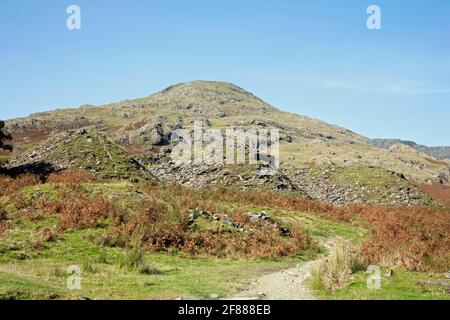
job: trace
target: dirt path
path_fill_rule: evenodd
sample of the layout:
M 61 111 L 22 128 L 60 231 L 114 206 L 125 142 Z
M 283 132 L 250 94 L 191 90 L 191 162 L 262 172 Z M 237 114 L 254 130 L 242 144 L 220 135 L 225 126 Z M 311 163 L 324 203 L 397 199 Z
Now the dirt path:
M 305 281 L 309 276 L 312 265 L 315 261 L 302 263 L 293 268 L 287 269 L 274 273 L 262 276 L 252 283 L 251 283 L 249 288 L 228 299 L 233 300 L 304 300 L 314 300 L 315 298 L 310 289 L 306 286 Z
M 295 267 L 283 270 L 273 273 L 265 275 L 253 281 L 246 290 L 239 293 L 231 297 L 226 298 L 225 300 L 315 300 L 316 298 L 313 293 L 306 284 L 305 281 L 310 275 L 311 270 L 314 264 L 324 257 L 319 257 L 318 259 L 311 261 L 300 263 Z M 332 239 L 323 244 L 328 250 L 329 255 L 333 250 L 339 239 Z

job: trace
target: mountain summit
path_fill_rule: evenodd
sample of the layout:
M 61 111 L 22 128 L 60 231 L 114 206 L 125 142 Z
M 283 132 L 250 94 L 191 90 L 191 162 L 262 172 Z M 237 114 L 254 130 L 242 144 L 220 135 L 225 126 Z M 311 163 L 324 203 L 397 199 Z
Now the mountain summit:
M 33 148 L 56 133 L 91 127 L 125 150 L 131 155 L 144 158 L 167 152 L 171 149 L 170 137 L 173 130 L 181 128 L 192 129 L 192 125 L 195 120 L 202 120 L 205 126 L 218 129 L 235 128 L 249 129 L 276 128 L 280 130 L 281 142 L 280 146 L 282 167 L 295 169 L 313 165 L 334 165 L 340 167 L 359 165 L 377 167 L 396 172 L 418 183 L 438 183 L 447 184 L 450 180 L 450 160 L 442 160 L 412 149 L 405 150 L 397 148 L 385 149 L 373 145 L 370 139 L 341 127 L 308 117 L 282 111 L 265 102 L 251 93 L 235 85 L 223 82 L 195 81 L 174 85 L 147 97 L 99 106 L 86 105 L 75 109 L 62 109 L 30 115 L 24 118 L 8 120 L 5 127 L 13 136 L 15 155 Z

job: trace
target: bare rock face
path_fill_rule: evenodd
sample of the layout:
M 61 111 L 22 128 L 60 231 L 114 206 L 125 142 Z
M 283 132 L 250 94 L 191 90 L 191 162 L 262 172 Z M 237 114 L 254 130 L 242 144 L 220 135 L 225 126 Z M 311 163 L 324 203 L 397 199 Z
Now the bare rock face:
M 169 142 L 168 138 L 169 138 L 167 134 L 165 134 L 164 130 L 161 124 L 157 124 L 155 125 L 151 124 L 147 124 L 136 130 L 132 131 L 129 135 L 129 144 L 138 143 L 144 143 L 148 145 L 155 146 L 160 146 L 165 145 Z
M 270 171 L 268 166 L 263 165 L 231 166 L 204 164 L 189 164 L 177 165 L 171 161 L 165 161 L 155 166 L 151 167 L 150 172 L 162 181 L 179 184 L 191 188 L 203 188 L 212 186 L 225 187 L 238 186 L 241 190 L 254 189 L 295 192 L 300 195 L 304 195 L 302 191 L 297 189 L 286 176 L 280 173 L 274 173 Z

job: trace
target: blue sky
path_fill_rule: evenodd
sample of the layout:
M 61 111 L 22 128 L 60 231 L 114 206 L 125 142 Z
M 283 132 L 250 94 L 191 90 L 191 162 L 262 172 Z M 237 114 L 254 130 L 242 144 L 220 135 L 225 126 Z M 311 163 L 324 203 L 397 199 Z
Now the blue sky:
M 391 137 L 415 140 L 428 145 L 450 145 L 450 0 L 384 1 L 345 0 L 271 1 L 241 0 L 213 1 L 207 0 L 175 1 L 113 0 L 39 0 L 1 0 L 0 5 L 0 120 L 61 107 L 72 107 L 84 104 L 100 104 L 148 95 L 174 83 L 200 79 L 228 81 L 239 85 L 281 109 L 310 116 L 343 126 L 370 137 Z M 70 31 L 66 28 L 66 8 L 73 3 L 79 5 L 82 12 L 82 30 Z M 366 28 L 366 8 L 372 4 L 380 5 L 382 12 L 382 30 L 370 31 Z

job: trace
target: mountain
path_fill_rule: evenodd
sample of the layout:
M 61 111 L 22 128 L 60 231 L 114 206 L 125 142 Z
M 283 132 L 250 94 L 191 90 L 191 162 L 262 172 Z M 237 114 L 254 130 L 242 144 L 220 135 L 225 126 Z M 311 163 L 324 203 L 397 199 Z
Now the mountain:
M 414 149 L 429 155 L 437 159 L 441 159 L 442 160 L 446 159 L 450 159 L 450 147 L 441 146 L 437 147 L 430 147 L 423 145 L 417 144 L 416 142 L 397 139 L 371 139 L 370 144 L 380 148 L 388 149 L 396 144 L 403 144 L 411 147 Z
M 412 148 L 392 148 L 388 150 L 373 145 L 370 139 L 341 127 L 308 117 L 282 111 L 268 104 L 251 93 L 230 83 L 203 81 L 195 81 L 175 85 L 147 97 L 99 106 L 86 105 L 73 109 L 62 109 L 34 114 L 24 118 L 14 119 L 6 121 L 6 128 L 13 135 L 14 157 L 26 151 L 38 148 L 40 144 L 57 134 L 89 127 L 115 144 L 142 163 L 151 163 L 149 159 L 158 158 L 162 154 L 167 154 L 173 146 L 170 141 L 172 130 L 180 128 L 192 129 L 194 120 L 203 120 L 205 127 L 224 129 L 229 127 L 249 129 L 276 128 L 280 130 L 280 147 L 281 167 L 285 170 L 293 170 L 315 166 L 335 166 L 340 167 L 363 166 L 379 168 L 400 174 L 415 183 L 448 183 L 450 179 L 450 160 L 440 160 Z

